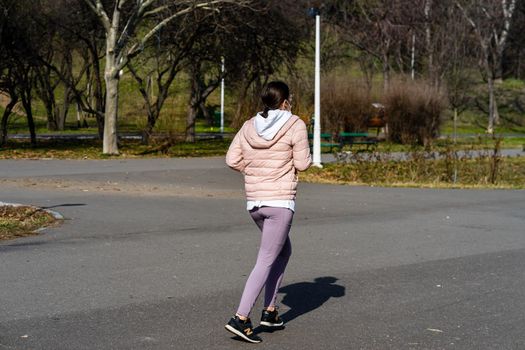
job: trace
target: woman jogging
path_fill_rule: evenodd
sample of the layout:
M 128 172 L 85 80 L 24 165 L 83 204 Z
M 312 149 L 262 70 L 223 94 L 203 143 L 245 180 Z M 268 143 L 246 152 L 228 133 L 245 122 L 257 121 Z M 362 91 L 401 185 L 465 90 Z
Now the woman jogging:
M 233 139 L 226 156 L 226 163 L 232 168 L 244 174 L 247 203 L 247 209 L 255 223 L 262 232 L 260 248 L 255 265 L 246 283 L 237 312 L 225 326 L 227 330 L 252 343 L 262 342 L 261 338 L 254 334 L 249 315 L 263 287 L 265 287 L 264 307 L 260 324 L 267 327 L 281 327 L 284 323 L 279 317 L 275 303 L 278 290 L 291 253 L 291 244 L 288 236 L 295 208 L 295 201 L 298 178 L 297 172 L 306 170 L 310 166 L 311 162 L 306 125 L 301 119 L 291 113 L 291 98 L 288 86 L 279 80 L 267 84 L 261 95 L 265 110 L 247 121 Z

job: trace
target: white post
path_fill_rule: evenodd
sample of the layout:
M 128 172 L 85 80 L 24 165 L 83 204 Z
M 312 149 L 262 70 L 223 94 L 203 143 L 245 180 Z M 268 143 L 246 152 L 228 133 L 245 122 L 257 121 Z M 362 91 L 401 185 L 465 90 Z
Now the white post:
M 321 139 L 320 106 L 320 17 L 319 13 L 316 13 L 316 33 L 315 56 L 315 89 L 314 112 L 314 127 L 313 150 L 313 165 L 322 168 L 321 159 L 321 147 L 320 143 Z
M 81 125 L 80 110 L 78 102 L 76 104 L 76 111 L 77 121 L 77 125 L 80 129 Z
M 457 108 L 454 108 L 454 168 L 453 183 L 456 184 L 457 180 L 457 171 L 458 173 L 457 166 L 457 149 L 456 145 L 457 141 Z
M 415 48 L 416 36 L 417 35 L 413 34 L 412 39 L 411 58 L 411 77 L 413 81 L 415 78 Z
M 221 78 L 221 107 L 220 111 L 221 117 L 220 132 L 223 133 L 224 133 L 224 77 Z M 223 76 L 224 76 L 224 68 L 225 70 L 224 63 L 224 57 L 222 57 L 221 60 L 221 71 Z

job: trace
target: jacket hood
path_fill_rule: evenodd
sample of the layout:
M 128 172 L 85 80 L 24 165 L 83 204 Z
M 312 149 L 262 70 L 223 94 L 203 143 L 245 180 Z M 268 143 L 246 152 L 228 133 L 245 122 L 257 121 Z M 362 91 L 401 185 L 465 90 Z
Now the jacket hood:
M 258 114 L 258 115 L 252 118 L 246 122 L 243 128 L 243 135 L 252 148 L 261 149 L 269 148 L 279 141 L 282 137 L 300 118 L 286 111 L 281 111 L 289 113 L 287 115 L 283 113 L 279 117 L 275 116 L 274 119 L 270 120 L 264 124 L 259 121 L 258 118 L 265 119 Z M 270 116 L 270 110 L 269 112 L 268 119 Z
M 255 128 L 259 136 L 268 141 L 273 139 L 278 132 L 286 122 L 293 115 L 290 111 L 278 109 L 273 110 L 269 110 L 266 118 L 261 115 L 261 113 L 257 114 L 254 121 Z

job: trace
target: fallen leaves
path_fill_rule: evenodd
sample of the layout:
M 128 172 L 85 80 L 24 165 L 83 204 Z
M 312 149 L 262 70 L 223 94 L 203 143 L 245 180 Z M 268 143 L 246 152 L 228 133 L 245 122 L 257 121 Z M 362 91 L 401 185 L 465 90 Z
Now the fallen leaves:
M 57 221 L 51 214 L 42 209 L 30 206 L 0 205 L 0 240 L 6 240 L 21 237 L 34 235 L 38 234 L 35 231 L 43 227 L 49 226 Z

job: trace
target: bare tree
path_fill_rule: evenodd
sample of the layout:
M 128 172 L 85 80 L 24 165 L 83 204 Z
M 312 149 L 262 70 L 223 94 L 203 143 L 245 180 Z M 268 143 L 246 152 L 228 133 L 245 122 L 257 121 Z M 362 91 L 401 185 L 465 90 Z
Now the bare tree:
M 138 85 L 140 93 L 144 100 L 147 114 L 147 123 L 142 133 L 143 137 L 142 142 L 147 144 L 166 100 L 168 97 L 169 90 L 178 74 L 184 67 L 184 61 L 190 53 L 197 36 L 207 34 L 197 30 L 198 26 L 195 20 L 195 16 L 187 16 L 179 22 L 172 23 L 166 27 L 166 30 L 159 31 L 143 54 L 130 61 L 127 66 Z
M 33 89 L 35 85 L 36 70 L 40 64 L 38 54 L 45 45 L 44 34 L 38 30 L 28 18 L 27 13 L 32 11 L 34 3 L 27 0 L 1 0 L 0 5 L 1 20 L 0 25 L 1 30 L 0 53 L 0 70 L 0 89 L 9 94 L 11 99 L 7 109 L 8 113 L 2 117 L 2 140 L 4 144 L 7 136 L 7 120 L 14 105 L 10 106 L 16 99 L 20 99 L 26 115 L 32 147 L 36 145 L 36 133 L 32 110 L 32 103 Z
M 496 91 L 495 83 L 502 81 L 502 61 L 516 5 L 516 0 L 476 0 L 462 1 L 456 0 L 455 4 L 471 27 L 475 35 L 479 46 L 480 58 L 480 66 L 482 69 L 482 73 L 487 82 L 489 99 L 489 116 L 487 132 L 491 134 L 494 132 L 494 125 L 499 123 L 499 115 L 496 97 Z
M 188 64 L 188 71 L 191 81 L 186 124 L 186 140 L 192 143 L 195 139 L 195 124 L 197 115 L 202 114 L 208 122 L 212 122 L 212 117 L 206 105 L 207 98 L 219 87 L 222 77 L 227 80 L 230 87 L 237 88 L 239 94 L 238 105 L 240 107 L 251 84 L 258 80 L 263 80 L 283 68 L 290 67 L 298 53 L 305 35 L 302 31 L 299 23 L 294 21 L 298 7 L 295 2 L 287 0 L 275 1 L 277 0 L 252 2 L 250 8 L 236 9 L 230 8 L 219 15 L 211 13 L 206 21 L 201 21 L 200 30 L 209 34 L 197 36 Z M 225 73 L 220 70 L 221 58 L 225 59 Z
M 118 154 L 117 135 L 118 95 L 118 89 L 120 78 L 120 72 L 124 69 L 131 59 L 142 51 L 146 43 L 161 29 L 165 27 L 168 23 L 177 19 L 184 15 L 199 9 L 219 12 L 221 7 L 227 4 L 238 6 L 247 4 L 249 0 L 212 0 L 208 1 L 194 0 L 175 1 L 163 0 L 139 0 L 135 1 L 123 0 L 104 1 L 100 0 L 84 0 L 87 4 L 98 17 L 106 33 L 105 49 L 106 49 L 105 77 L 106 95 L 103 153 L 108 154 Z
M 14 75 L 12 72 L 12 57 L 10 54 L 8 45 L 6 45 L 7 41 L 7 37 L 11 35 L 11 28 L 8 26 L 10 10 L 13 5 L 12 1 L 1 0 L 0 3 L 0 97 L 5 97 L 9 100 L 4 107 L 4 111 L 2 114 L 1 124 L 0 146 L 4 146 L 7 141 L 7 126 L 9 117 L 18 102 L 19 98 L 16 92 L 16 81 L 14 81 Z
M 75 52 L 77 70 L 70 60 L 66 60 L 66 69 L 62 77 L 67 90 L 71 91 L 75 102 L 82 112 L 95 117 L 99 138 L 103 140 L 105 105 L 105 92 L 103 72 L 101 61 L 105 55 L 104 45 L 105 39 L 105 31 L 99 24 L 98 18 L 83 0 L 47 0 L 57 8 L 56 19 L 64 45 L 65 53 L 64 57 L 68 57 L 67 52 Z
M 380 0 L 371 2 L 363 0 L 347 1 L 336 0 L 327 8 L 329 17 L 340 29 L 344 39 L 381 62 L 383 75 L 384 89 L 388 89 L 391 74 L 393 57 L 400 49 L 400 45 L 405 42 L 407 37 L 411 37 L 411 25 L 408 14 L 414 9 L 413 0 L 398 0 L 392 1 Z
M 470 87 L 475 85 L 474 78 L 470 72 L 470 67 L 475 66 L 475 58 L 472 54 L 474 44 L 468 32 L 468 24 L 464 21 L 461 13 L 453 6 L 445 6 L 439 9 L 439 17 L 442 19 L 434 34 L 435 42 L 435 48 L 436 68 L 435 73 L 439 75 L 438 80 L 445 79 L 449 104 L 453 111 L 455 126 L 458 116 L 469 107 L 472 98 Z
M 205 117 L 208 121 L 211 117 L 206 107 L 206 100 L 212 92 L 216 90 L 220 84 L 221 80 L 224 75 L 220 69 L 220 61 L 217 61 L 215 65 L 209 63 L 202 60 L 194 60 L 191 62 L 189 70 L 191 82 L 190 83 L 190 96 L 188 106 L 188 111 L 186 121 L 186 128 L 185 133 L 187 142 L 195 142 L 195 126 L 198 113 L 202 112 Z M 205 76 L 204 72 L 208 72 Z
M 82 0 L 40 0 L 40 11 L 32 16 L 43 32 L 47 32 L 49 45 L 40 56 L 42 67 L 38 73 L 38 82 L 36 92 L 46 107 L 48 118 L 49 129 L 64 130 L 70 105 L 75 101 L 81 110 L 97 115 L 90 105 L 86 83 L 90 84 L 92 79 L 90 73 L 95 71 L 101 57 L 98 52 L 93 55 L 95 59 L 90 58 L 90 51 L 100 43 L 102 34 L 98 27 L 95 16 Z M 59 84 L 63 85 L 61 104 L 55 97 L 55 91 Z M 103 123 L 97 123 L 101 135 Z M 103 110 L 97 118 L 103 120 Z
M 522 34 L 525 32 L 525 0 L 517 1 L 516 11 L 513 18 L 513 24 L 510 30 L 507 48 L 504 53 L 503 66 L 503 76 L 514 77 L 518 79 L 525 79 L 525 35 Z
M 465 32 L 468 31 L 464 24 L 462 16 L 457 10 L 454 5 L 453 0 L 444 0 L 440 1 L 428 0 L 424 0 L 419 4 L 423 8 L 421 21 L 415 21 L 416 30 L 418 34 L 424 37 L 424 45 L 420 45 L 419 50 L 424 52 L 423 59 L 421 63 L 424 68 L 422 73 L 431 83 L 437 87 L 441 86 L 444 77 L 458 67 L 456 60 L 460 60 L 461 68 L 466 61 L 461 57 L 454 54 L 459 53 L 469 55 L 468 47 L 470 42 Z
M 19 99 L 16 89 L 16 82 L 13 81 L 14 77 L 12 73 L 12 68 L 8 67 L 2 67 L 2 63 L 6 62 L 0 58 L 0 94 L 3 93 L 8 97 L 9 101 L 5 106 L 1 121 L 1 125 L 0 146 L 4 146 L 6 144 L 8 135 L 8 120 L 13 110 L 18 103 Z
M 297 57 L 305 53 L 304 45 L 309 33 L 307 29 L 311 27 L 311 19 L 305 16 L 305 9 L 297 0 L 273 0 L 262 2 L 265 8 L 259 8 L 259 13 L 234 13 L 242 25 L 234 26 L 234 33 L 228 36 L 235 40 L 222 40 L 228 44 L 227 52 L 222 53 L 226 58 L 226 70 L 228 83 L 237 94 L 236 102 L 237 106 L 232 122 L 236 126 L 240 126 L 257 105 L 249 102 L 258 101 L 262 85 L 268 80 L 271 75 L 281 72 L 290 72 L 292 75 L 296 73 L 295 64 Z

